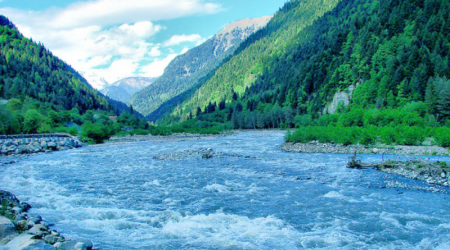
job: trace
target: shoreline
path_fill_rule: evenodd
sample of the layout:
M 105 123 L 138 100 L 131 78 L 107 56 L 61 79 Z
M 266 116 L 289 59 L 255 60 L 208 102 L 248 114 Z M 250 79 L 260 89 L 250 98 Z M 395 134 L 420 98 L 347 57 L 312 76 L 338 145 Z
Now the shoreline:
M 39 249 L 50 250 L 54 249 L 75 250 L 83 249 L 90 250 L 98 250 L 90 240 L 72 240 L 63 236 L 55 230 L 51 230 L 51 224 L 44 222 L 42 216 L 31 216 L 26 213 L 32 208 L 28 203 L 19 201 L 14 194 L 0 189 L 0 249 L 8 250 L 31 249 Z
M 445 156 L 450 156 L 450 150 L 442 147 L 436 146 L 402 146 L 398 145 L 390 146 L 385 145 L 375 146 L 370 147 L 361 145 L 350 145 L 346 146 L 342 144 L 324 143 L 315 141 L 307 143 L 294 143 L 286 142 L 281 146 L 281 150 L 288 152 L 303 153 L 327 153 L 334 154 L 332 153 L 343 154 L 362 154 L 395 155 L 422 155 Z
M 347 154 L 353 154 L 352 160 L 348 163 L 347 167 L 356 169 L 373 168 L 383 172 L 402 176 L 411 179 L 423 181 L 431 185 L 437 185 L 445 187 L 450 187 L 450 166 L 445 162 L 434 162 L 422 160 L 394 161 L 385 161 L 379 164 L 365 163 L 357 159 L 357 154 L 399 155 L 408 156 L 422 155 L 445 156 L 449 156 L 450 150 L 437 146 L 395 146 L 373 147 L 368 147 L 361 145 L 353 145 L 345 146 L 341 144 L 321 143 L 315 141 L 308 143 L 285 143 L 281 146 L 281 150 L 288 152 L 299 153 L 312 153 Z

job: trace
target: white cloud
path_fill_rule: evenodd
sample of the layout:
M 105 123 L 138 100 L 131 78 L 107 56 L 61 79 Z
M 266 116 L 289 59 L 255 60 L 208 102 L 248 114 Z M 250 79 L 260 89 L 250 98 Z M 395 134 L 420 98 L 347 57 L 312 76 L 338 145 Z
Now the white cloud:
M 159 45 L 154 47 L 150 50 L 149 55 L 153 57 L 158 57 L 162 55 L 162 53 L 160 49 Z
M 163 43 L 163 46 L 167 47 L 171 46 L 178 45 L 185 42 L 193 42 L 198 43 L 198 42 L 203 40 L 201 36 L 198 34 L 186 35 L 182 34 L 184 35 L 175 35 L 173 36 L 168 40 Z
M 33 12 L 9 8 L 0 8 L 0 12 L 12 20 L 23 34 L 27 37 L 31 37 L 34 41 L 41 42 L 56 55 L 74 67 L 78 71 L 104 78 L 110 82 L 115 81 L 117 77 L 123 77 L 135 76 L 137 72 L 144 72 L 149 74 L 144 76 L 158 76 L 162 74 L 164 69 L 177 54 L 170 47 L 186 42 L 198 43 L 203 40 L 199 34 L 187 35 L 176 35 L 162 44 L 151 42 L 156 33 L 168 28 L 157 24 L 158 21 L 195 15 L 212 14 L 222 10 L 220 5 L 209 0 L 92 0 L 76 2 L 65 8 L 52 8 L 42 11 Z M 153 60 L 153 63 L 141 69 L 138 62 Z M 161 57 L 165 59 L 157 59 Z
M 119 80 L 124 78 L 124 76 L 132 76 L 137 69 L 138 65 L 136 61 L 124 59 L 118 59 L 120 60 L 115 60 L 108 68 L 104 69 L 98 69 L 92 70 L 96 74 L 103 77 L 108 83 L 113 83 Z
M 178 56 L 178 54 L 170 54 L 165 58 L 161 60 L 157 59 L 155 59 L 155 61 L 141 68 L 145 75 L 149 77 L 157 77 L 161 76 L 164 72 L 164 71 L 167 66 L 174 58 Z
M 189 48 L 183 48 L 183 49 L 180 54 L 184 54 L 189 51 Z

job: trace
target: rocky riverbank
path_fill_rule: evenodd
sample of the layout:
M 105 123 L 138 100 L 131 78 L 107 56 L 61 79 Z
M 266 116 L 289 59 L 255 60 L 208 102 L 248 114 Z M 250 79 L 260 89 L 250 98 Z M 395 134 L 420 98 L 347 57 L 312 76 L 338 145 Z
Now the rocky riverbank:
M 70 149 L 81 147 L 82 143 L 75 137 L 53 137 L 49 137 L 37 138 L 14 138 L 0 139 L 0 155 L 10 155 L 31 154 L 36 153 L 56 151 L 60 151 Z
M 352 168 L 360 169 L 365 168 L 372 167 L 384 172 L 400 175 L 412 179 L 419 180 L 427 182 L 429 184 L 434 185 L 434 184 L 443 186 L 448 187 L 450 186 L 450 164 L 446 162 L 436 161 L 428 161 L 421 159 L 415 159 L 407 161 L 402 161 L 390 160 L 380 163 L 364 163 L 357 159 L 356 153 L 349 162 L 347 167 Z
M 322 143 L 315 141 L 308 143 L 286 143 L 282 145 L 281 149 L 288 152 L 309 153 L 332 153 L 355 154 L 353 153 L 362 154 L 380 154 L 403 155 L 432 155 L 449 156 L 450 152 L 448 149 L 437 146 L 381 146 L 369 147 L 361 145 L 347 145 L 328 143 Z
M 0 250 L 50 250 L 54 249 L 61 250 L 94 250 L 99 248 L 95 248 L 90 240 L 74 241 L 66 238 L 55 230 L 50 229 L 50 225 L 43 221 L 40 216 L 30 216 L 26 213 L 31 207 L 30 205 L 24 202 L 20 202 L 14 195 L 6 191 L 0 190 Z

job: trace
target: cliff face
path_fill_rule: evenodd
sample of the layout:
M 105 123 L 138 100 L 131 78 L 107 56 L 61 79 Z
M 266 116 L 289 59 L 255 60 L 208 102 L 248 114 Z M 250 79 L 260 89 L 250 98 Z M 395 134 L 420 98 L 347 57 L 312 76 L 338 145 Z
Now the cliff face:
M 177 57 L 170 63 L 161 77 L 149 86 L 133 95 L 128 102 L 138 111 L 144 115 L 148 115 L 154 111 L 164 102 L 174 97 L 183 93 L 194 86 L 200 79 L 204 77 L 214 69 L 227 57 L 233 54 L 237 47 L 249 36 L 259 29 L 265 26 L 271 18 L 271 16 L 259 18 L 239 20 L 229 24 L 212 38 L 201 45 L 190 50 L 184 54 Z

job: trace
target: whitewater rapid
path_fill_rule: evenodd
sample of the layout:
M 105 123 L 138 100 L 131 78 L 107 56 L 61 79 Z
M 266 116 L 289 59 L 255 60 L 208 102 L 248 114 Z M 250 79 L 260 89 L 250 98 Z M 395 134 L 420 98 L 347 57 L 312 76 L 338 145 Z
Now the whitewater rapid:
M 284 132 L 269 131 L 240 133 L 211 140 L 151 141 L 87 147 L 75 150 L 30 156 L 17 163 L 0 167 L 0 189 L 10 191 L 33 206 L 31 213 L 39 214 L 57 230 L 72 239 L 89 238 L 101 249 L 310 249 L 450 249 L 450 196 L 448 188 L 436 187 L 437 193 L 427 192 L 428 184 L 372 170 L 346 169 L 346 165 L 349 155 L 329 154 L 303 154 L 282 152 L 279 148 L 283 142 Z M 210 159 L 190 157 L 178 160 L 161 160 L 153 157 L 198 148 L 211 148 L 223 156 Z M 380 161 L 382 156 L 362 156 L 368 161 Z

